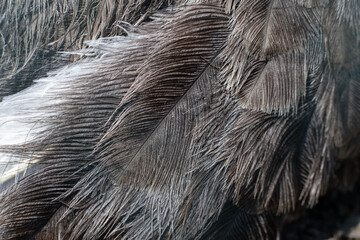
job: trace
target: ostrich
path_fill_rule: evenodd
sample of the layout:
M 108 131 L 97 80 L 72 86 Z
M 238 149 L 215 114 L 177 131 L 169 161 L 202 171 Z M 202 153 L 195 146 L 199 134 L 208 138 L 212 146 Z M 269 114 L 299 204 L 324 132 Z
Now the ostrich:
M 351 189 L 359 173 L 360 139 L 360 2 L 356 0 L 283 0 L 145 1 L 137 0 L 121 1 L 99 0 L 77 1 L 17 1 L 5 0 L 0 3 L 1 57 L 0 149 L 2 165 L 0 204 L 0 239 L 278 239 L 282 222 L 295 212 L 314 207 L 321 196 L 334 189 Z

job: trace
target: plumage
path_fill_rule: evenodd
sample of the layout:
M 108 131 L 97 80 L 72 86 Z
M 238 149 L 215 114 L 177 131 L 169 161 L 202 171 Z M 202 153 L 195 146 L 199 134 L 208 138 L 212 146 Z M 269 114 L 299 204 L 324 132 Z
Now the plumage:
M 6 1 L 0 6 L 3 16 L 0 30 L 10 36 L 6 26 L 21 32 L 25 39 L 17 33 L 13 36 L 20 45 L 3 44 L 1 92 L 5 96 L 17 91 L 23 87 L 8 88 L 13 81 L 30 86 L 32 80 L 44 76 L 41 72 L 30 74 L 25 69 L 34 67 L 43 58 L 40 53 L 49 50 L 67 52 L 60 61 L 44 68 L 54 70 L 26 90 L 4 98 L 0 105 L 0 156 L 7 165 L 28 169 L 13 182 L 6 183 L 13 174 L 6 166 L 0 182 L 4 185 L 0 197 L 0 239 L 277 239 L 283 221 L 295 212 L 315 206 L 321 196 L 335 188 L 351 188 L 359 175 L 360 139 L 360 5 L 359 1 L 321 0 L 125 1 L 29 1 L 21 8 L 18 2 Z M 15 25 L 19 18 L 9 13 L 11 8 L 32 13 L 20 19 L 25 25 Z M 36 48 L 26 42 L 27 37 L 33 38 Z M 47 13 L 60 13 L 52 18 L 46 18 Z M 7 139 L 13 134 L 14 145 Z M 118 29 L 112 28 L 119 19 Z M 82 49 L 84 39 L 87 47 Z M 59 22 L 65 25 L 54 26 Z

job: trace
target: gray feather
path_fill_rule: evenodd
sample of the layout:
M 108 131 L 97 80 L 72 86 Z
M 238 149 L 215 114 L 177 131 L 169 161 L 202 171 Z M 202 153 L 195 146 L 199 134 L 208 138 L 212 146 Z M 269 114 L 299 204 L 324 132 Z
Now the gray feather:
M 14 146 L 0 146 L 0 151 L 33 162 L 32 170 L 18 182 L 7 187 L 0 195 L 0 239 L 275 239 L 283 219 L 297 211 L 315 206 L 320 197 L 337 187 L 351 188 L 359 175 L 360 139 L 360 84 L 359 19 L 360 5 L 357 1 L 287 0 L 229 0 L 206 3 L 193 1 L 139 1 L 119 2 L 107 1 L 87 2 L 55 1 L 46 11 L 58 9 L 64 17 L 67 8 L 72 14 L 69 26 L 57 28 L 43 39 L 33 31 L 21 30 L 43 44 L 50 44 L 50 35 L 57 39 L 52 44 L 68 44 L 64 49 L 80 49 L 83 45 L 80 35 L 87 33 L 87 48 L 68 55 L 75 61 L 49 76 L 46 81 L 59 81 L 48 89 L 44 104 L 31 110 L 48 113 L 38 120 L 39 129 L 35 137 L 27 143 Z M 16 64 L 5 56 L 6 68 L 20 70 L 29 55 L 24 54 Z M 108 32 L 115 19 L 128 21 L 122 32 Z M 43 27 L 40 16 L 34 14 L 34 28 Z M 44 20 L 51 25 L 59 19 Z M 25 95 L 23 101 L 34 101 Z M 29 0 L 24 8 L 31 9 Z

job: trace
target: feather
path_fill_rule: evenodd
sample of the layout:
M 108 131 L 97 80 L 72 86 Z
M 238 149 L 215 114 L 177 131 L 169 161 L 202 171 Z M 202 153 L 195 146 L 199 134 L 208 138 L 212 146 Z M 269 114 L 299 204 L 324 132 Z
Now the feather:
M 250 215 L 245 211 L 236 207 L 230 203 L 226 203 L 218 219 L 212 226 L 207 233 L 203 235 L 201 239 L 225 239 L 229 240 L 242 239 L 274 239 L 276 236 L 276 231 L 277 219 L 272 214 L 268 215 L 264 214 L 260 215 Z
M 70 45 L 53 49 L 73 49 L 74 43 L 78 50 L 63 56 L 77 60 L 37 81 L 34 86 L 4 99 L 0 106 L 0 152 L 6 156 L 4 161 L 11 166 L 29 168 L 13 183 L 7 182 L 0 194 L 0 239 L 277 239 L 282 221 L 297 211 L 315 206 L 319 198 L 335 187 L 351 188 L 360 172 L 360 101 L 359 20 L 360 4 L 355 1 L 290 0 L 188 1 L 101 1 L 69 2 L 64 0 L 52 2 L 43 11 L 54 9 L 71 22 L 43 34 L 54 33 L 53 45 Z M 109 31 L 114 19 L 129 21 L 121 27 L 122 33 Z M 34 19 L 34 28 L 42 27 L 40 6 L 39 14 L 25 19 Z M 87 49 L 83 49 L 80 34 L 88 33 Z M 8 177 L 2 176 L 2 183 L 15 175 L 5 166 Z M 35 38 L 46 46 L 50 38 Z M 14 7 L 9 0 L 1 9 Z M 24 9 L 31 9 L 30 0 Z M 20 69 L 18 62 L 14 69 Z
M 72 59 L 78 59 L 74 54 L 71 58 L 60 56 L 55 52 L 60 51 L 70 52 L 84 47 L 87 40 L 93 40 L 98 38 L 119 35 L 123 30 L 118 21 L 124 21 L 138 24 L 146 19 L 149 13 L 160 8 L 168 2 L 162 0 L 149 2 L 133 0 L 128 1 L 122 0 L 91 0 L 79 1 L 67 0 L 55 1 L 43 0 L 39 1 L 29 0 L 24 2 L 5 0 L 0 3 L 0 87 L 0 98 L 17 92 L 31 85 L 32 81 L 40 77 L 45 77 L 46 73 L 66 64 Z
M 232 23 L 232 30 L 227 47 L 224 52 L 225 64 L 223 71 L 226 89 L 241 100 L 242 107 L 272 113 L 278 113 L 285 116 L 291 112 L 296 112 L 299 106 L 303 102 L 306 90 L 307 76 L 317 69 L 322 59 L 323 53 L 319 40 L 321 36 L 321 17 L 317 8 L 309 9 L 297 5 L 291 1 L 276 0 L 274 1 L 247 1 L 241 2 L 233 14 Z
M 90 154 L 96 141 L 97 137 L 102 130 L 102 124 L 114 109 L 134 79 L 134 73 L 141 62 L 144 48 L 152 42 L 142 38 L 143 44 L 136 42 L 139 50 L 138 58 L 134 57 L 132 67 L 124 65 L 121 67 L 128 70 L 123 74 L 117 61 L 109 61 L 115 56 L 119 59 L 127 55 L 123 49 L 119 51 L 112 51 L 120 46 L 118 42 L 104 41 L 93 46 L 95 50 L 102 48 L 104 52 L 102 58 L 98 57 L 92 60 L 85 60 L 57 74 L 55 79 L 62 79 L 57 86 L 60 90 L 50 88 L 47 99 L 56 102 L 55 95 L 59 98 L 68 98 L 58 105 L 50 103 L 51 110 L 57 113 L 56 117 L 47 119 L 44 124 L 45 130 L 43 136 L 33 141 L 29 147 L 29 155 L 41 162 L 36 173 L 25 177 L 22 181 L 25 185 L 16 185 L 11 189 L 7 190 L 8 194 L 4 194 L 5 198 L 11 197 L 13 192 L 12 204 L 6 204 L 8 209 L 14 208 L 14 212 L 10 211 L 2 214 L 11 214 L 13 221 L 10 225 L 2 221 L 1 228 L 7 228 L 3 236 L 10 239 L 30 236 L 39 230 L 43 225 L 60 206 L 59 201 L 53 201 L 73 186 L 83 173 L 82 168 L 88 164 Z M 99 76 L 92 75 L 94 86 L 85 80 L 89 77 L 89 69 L 93 69 L 98 66 L 103 71 L 98 71 Z M 125 41 L 120 44 L 136 55 L 131 41 Z M 38 156 L 33 154 L 36 148 L 45 153 Z M 39 202 L 38 208 L 30 207 L 33 201 Z M 14 188 L 23 193 L 17 197 Z M 27 217 L 21 215 L 25 211 L 29 211 Z M 69 96 L 63 92 L 72 92 Z M 21 154 L 27 154 L 26 148 Z M 120 70 L 119 72 L 114 73 L 114 69 Z M 23 210 L 18 211 L 23 205 Z M 83 102 L 89 103 L 84 106 Z M 21 214 L 16 218 L 16 214 Z M 112 52 L 107 51 L 111 48 Z

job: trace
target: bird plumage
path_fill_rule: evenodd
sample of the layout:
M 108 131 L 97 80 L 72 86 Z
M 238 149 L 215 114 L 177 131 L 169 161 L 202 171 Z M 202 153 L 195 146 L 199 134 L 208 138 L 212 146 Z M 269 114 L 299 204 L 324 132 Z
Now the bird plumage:
M 126 19 L 134 25 L 122 23 L 123 35 L 88 41 L 88 48 L 73 53 L 84 57 L 40 80 L 36 84 L 44 83 L 42 94 L 18 93 L 22 101 L 31 103 L 29 109 L 19 109 L 19 114 L 14 114 L 14 120 L 27 113 L 42 113 L 31 120 L 31 139 L 20 145 L 1 146 L 1 151 L 32 163 L 32 170 L 16 183 L 6 188 L 0 195 L 0 239 L 271 239 L 275 239 L 283 217 L 297 210 L 314 206 L 323 194 L 335 187 L 351 187 L 359 174 L 360 138 L 360 56 L 359 52 L 360 4 L 356 0 L 344 1 L 273 0 L 229 1 L 135 2 L 119 2 L 110 9 L 129 9 L 137 17 Z M 107 28 L 109 24 L 105 19 L 101 28 Z M 110 1 L 96 1 L 102 6 Z

